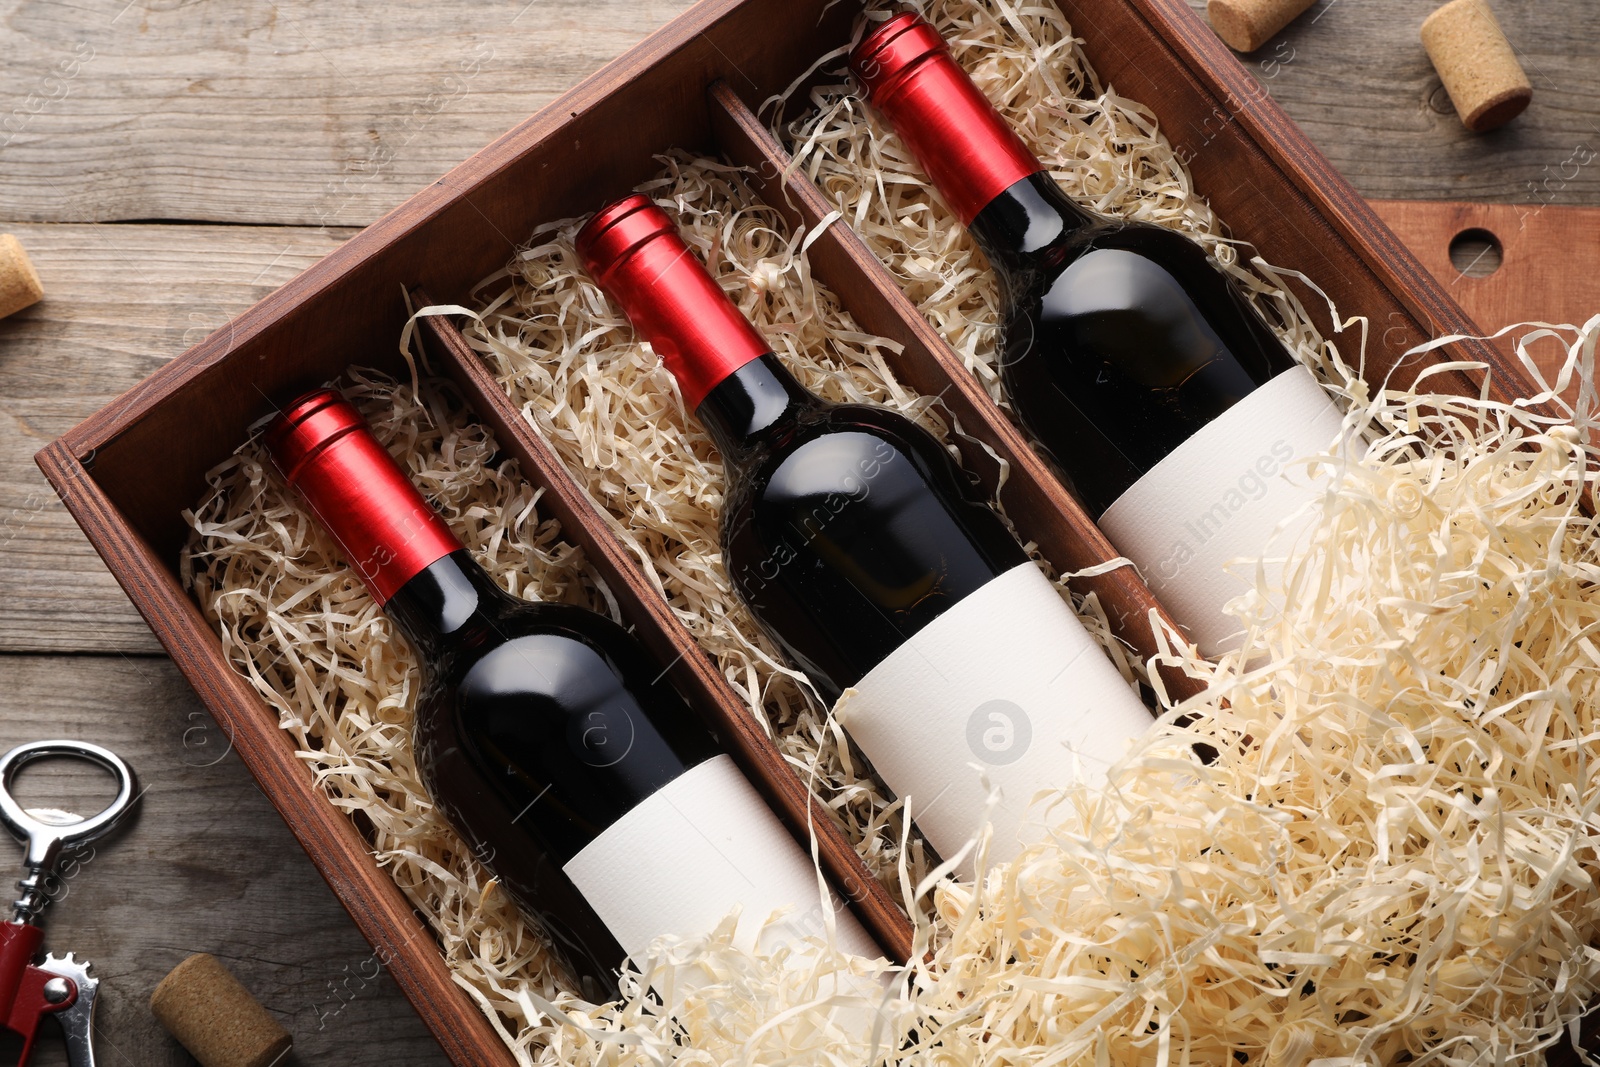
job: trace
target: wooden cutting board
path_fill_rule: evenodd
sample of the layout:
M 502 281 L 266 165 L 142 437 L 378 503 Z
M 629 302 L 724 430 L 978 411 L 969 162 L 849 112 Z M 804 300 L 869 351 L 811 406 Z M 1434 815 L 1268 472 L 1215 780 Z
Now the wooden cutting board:
M 1523 321 L 1581 324 L 1600 312 L 1600 208 L 1446 202 L 1376 200 L 1371 205 L 1486 333 Z M 1500 265 L 1484 277 L 1471 276 L 1452 262 L 1451 247 L 1464 234 L 1463 247 L 1471 249 L 1464 262 L 1470 262 L 1490 237 L 1500 250 Z M 1565 357 L 1554 341 L 1535 344 L 1532 354 L 1548 376 Z M 1488 269 L 1494 257 L 1492 252 L 1479 259 L 1473 273 Z M 1509 354 L 1515 347 L 1509 339 L 1498 342 Z

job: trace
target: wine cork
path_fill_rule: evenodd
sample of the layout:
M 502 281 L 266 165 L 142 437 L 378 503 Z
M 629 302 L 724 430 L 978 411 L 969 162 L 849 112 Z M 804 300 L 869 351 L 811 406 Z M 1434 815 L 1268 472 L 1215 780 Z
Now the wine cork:
M 1240 52 L 1252 52 L 1260 48 L 1313 4 L 1316 0 L 1209 0 L 1207 11 L 1213 29 L 1220 38 L 1233 49 Z
M 196 954 L 183 961 L 160 982 L 151 997 L 150 1008 L 159 1021 L 203 1067 L 269 1067 L 287 1055 L 293 1039 L 216 958 L 208 954 Z
M 43 297 L 43 290 L 40 280 L 20 242 L 13 234 L 0 235 L 0 318 L 6 317 L 35 303 Z
M 1500 25 L 1485 0 L 1453 0 L 1426 18 L 1421 29 L 1421 39 L 1463 123 L 1474 132 L 1484 132 L 1502 126 L 1525 110 L 1532 98 L 1532 87 Z

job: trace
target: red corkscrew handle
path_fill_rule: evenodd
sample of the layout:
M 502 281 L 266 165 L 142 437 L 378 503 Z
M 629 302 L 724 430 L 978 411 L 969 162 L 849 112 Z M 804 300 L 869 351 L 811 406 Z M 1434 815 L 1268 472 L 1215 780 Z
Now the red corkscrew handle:
M 4 1028 L 18 1034 L 23 1040 L 23 1048 L 16 1067 L 25 1067 L 36 1040 L 39 1022 L 44 1015 L 64 1010 L 72 1006 L 78 995 L 76 984 L 69 979 L 33 966 L 32 961 L 42 944 L 43 932 L 38 926 L 16 922 L 0 923 L 0 1011 Z M 52 981 L 63 983 L 67 992 L 54 1001 L 47 993 L 46 984 Z

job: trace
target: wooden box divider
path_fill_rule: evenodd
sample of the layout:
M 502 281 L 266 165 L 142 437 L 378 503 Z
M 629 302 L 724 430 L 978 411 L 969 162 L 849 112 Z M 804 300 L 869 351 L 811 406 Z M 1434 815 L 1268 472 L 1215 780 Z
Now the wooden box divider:
M 431 316 L 420 320 L 420 331 L 435 361 L 461 388 L 478 418 L 494 430 L 499 447 L 518 459 L 521 477 L 544 493 L 539 504 L 561 523 L 563 538 L 579 546 L 608 585 L 628 623 L 658 661 L 667 664 L 672 680 L 714 727 L 755 786 L 804 843 L 815 830 L 819 860 L 838 891 L 848 899 L 861 921 L 897 962 L 910 958 L 913 934 L 908 918 L 796 773 L 665 600 L 643 575 L 642 562 L 629 553 L 614 531 L 611 522 L 571 476 L 553 450 L 528 423 L 449 317 Z M 433 303 L 423 291 L 415 290 L 412 297 L 419 308 Z

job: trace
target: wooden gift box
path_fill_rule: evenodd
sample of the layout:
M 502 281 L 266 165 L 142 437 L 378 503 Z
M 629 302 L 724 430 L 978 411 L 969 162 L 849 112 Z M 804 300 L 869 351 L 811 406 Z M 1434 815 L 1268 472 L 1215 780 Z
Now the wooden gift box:
M 828 212 L 819 191 L 784 167 L 785 155 L 750 109 L 801 76 L 814 58 L 847 42 L 857 7 L 823 0 L 703 0 L 700 4 L 459 167 L 42 451 L 36 460 L 150 626 L 224 729 L 242 758 L 454 1062 L 477 1067 L 513 1061 L 474 1003 L 451 982 L 434 940 L 372 856 L 353 823 L 326 801 L 273 714 L 224 660 L 216 632 L 179 585 L 176 560 L 187 531 L 180 513 L 201 499 L 204 473 L 234 450 L 269 403 L 333 379 L 351 364 L 400 369 L 395 343 L 406 317 L 402 286 L 440 302 L 466 302 L 472 283 L 502 265 L 539 222 L 586 213 L 657 171 L 656 154 L 674 146 L 725 155 L 770 181 L 762 193 L 797 224 L 811 225 Z M 1272 262 L 1313 277 L 1346 315 L 1365 315 L 1373 325 L 1367 375 L 1405 385 L 1423 367 L 1448 357 L 1494 365 L 1496 391 L 1521 392 L 1521 377 L 1489 346 L 1470 342 L 1395 366 L 1404 348 L 1443 333 L 1477 330 L 1182 0 L 1058 0 L 1104 82 L 1151 108 L 1224 223 Z M 422 332 L 431 351 L 532 482 L 547 487 L 546 505 L 608 579 L 629 621 L 728 737 L 745 768 L 792 826 L 805 827 L 807 795 L 739 701 L 614 539 L 596 511 L 445 321 L 429 320 Z M 864 327 L 905 345 L 890 365 L 909 387 L 944 398 L 965 429 L 1012 464 L 1002 499 L 1022 533 L 1061 569 L 1083 570 L 1115 553 L 847 226 L 836 223 L 810 247 L 814 270 Z M 888 952 L 904 956 L 912 947 L 905 917 L 819 810 L 823 862 Z M 1127 567 L 1082 584 L 1098 593 L 1123 638 L 1143 654 L 1153 652 L 1151 596 Z M 965 463 L 995 488 L 998 468 L 980 446 L 968 445 Z M 1479 392 L 1465 375 L 1436 378 L 1433 389 Z M 1332 333 L 1323 301 L 1301 292 L 1324 334 Z M 1169 674 L 1169 691 L 1192 693 L 1192 681 Z

